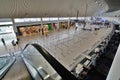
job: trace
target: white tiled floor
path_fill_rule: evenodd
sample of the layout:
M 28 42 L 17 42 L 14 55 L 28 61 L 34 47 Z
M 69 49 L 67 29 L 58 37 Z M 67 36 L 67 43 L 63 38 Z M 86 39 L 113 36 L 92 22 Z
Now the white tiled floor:
M 7 54 L 15 51 L 19 51 L 21 49 L 19 48 L 24 48 L 25 45 L 30 42 L 35 42 L 41 45 L 47 49 L 49 53 L 56 57 L 56 59 L 58 59 L 66 68 L 70 70 L 71 69 L 75 66 L 71 64 L 75 64 L 77 63 L 86 56 L 87 53 L 83 53 L 86 52 L 88 52 L 88 54 L 91 50 L 92 49 L 96 47 L 103 39 L 105 37 L 112 31 L 112 28 L 103 28 L 98 31 L 84 31 L 80 29 L 79 28 L 76 32 L 74 28 L 72 28 L 68 30 L 62 30 L 58 32 L 56 31 L 49 34 L 49 36 L 45 37 L 46 36 L 42 36 L 38 34 L 33 36 L 25 37 L 20 37 L 20 44 L 18 46 L 14 47 L 10 43 L 6 45 L 8 47 L 4 47 L 0 42 L 0 48 L 1 50 L 0 55 Z M 79 57 L 77 56 L 82 57 L 77 60 L 77 58 L 75 57 Z M 92 27 L 91 25 L 88 26 Z

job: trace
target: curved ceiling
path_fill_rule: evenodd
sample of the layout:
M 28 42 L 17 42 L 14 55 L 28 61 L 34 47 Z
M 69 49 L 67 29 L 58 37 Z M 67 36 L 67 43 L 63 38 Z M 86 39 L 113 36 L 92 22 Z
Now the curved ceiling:
M 70 17 L 75 16 L 77 15 L 77 11 L 79 11 L 79 16 L 85 16 L 85 12 L 87 16 L 92 16 L 99 13 L 103 12 L 107 10 L 105 1 L 101 0 L 97 0 L 103 5 L 101 6 L 100 7 L 97 3 L 96 5 L 96 0 L 0 0 L 0 18 L 15 18 L 32 17 Z M 87 10 L 85 9 L 87 8 Z M 87 7 L 86 6 L 87 4 Z
M 105 0 L 109 7 L 108 11 L 106 12 L 114 12 L 112 11 L 120 10 L 120 0 Z

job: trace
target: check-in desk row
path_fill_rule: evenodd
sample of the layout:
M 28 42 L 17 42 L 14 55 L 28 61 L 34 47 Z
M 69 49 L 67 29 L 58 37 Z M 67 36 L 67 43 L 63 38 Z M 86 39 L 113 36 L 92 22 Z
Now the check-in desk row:
M 96 65 L 96 60 L 98 56 L 100 55 L 97 53 L 93 51 L 88 55 L 89 56 L 89 58 L 87 56 L 86 57 L 84 55 L 81 58 L 83 58 L 73 69 L 71 72 L 78 78 L 80 78 L 83 75 L 83 73 L 88 72 L 90 70 L 91 66 L 95 66 Z M 84 58 L 83 58 L 84 57 Z M 87 70 L 87 71 L 86 71 Z
M 103 53 L 104 53 L 105 49 L 107 46 L 112 37 L 114 33 L 114 30 L 112 30 L 110 34 L 95 48 L 98 48 L 99 49 L 98 53 L 99 51 L 100 55 Z
M 100 58 L 100 56 L 104 51 L 107 46 L 109 41 L 110 41 L 111 38 L 114 33 L 114 30 L 110 32 L 107 36 L 108 37 L 105 36 L 104 40 L 103 38 L 99 45 L 92 50 L 88 55 L 83 55 L 85 54 L 82 55 L 81 53 L 81 57 L 78 57 L 81 58 L 81 62 L 80 60 L 79 62 L 71 71 L 76 77 L 80 79 L 85 78 L 83 77 L 88 74 L 86 73 L 92 68 L 90 67 L 96 66 L 96 61 L 99 56 Z M 80 59 L 76 59 L 78 60 Z

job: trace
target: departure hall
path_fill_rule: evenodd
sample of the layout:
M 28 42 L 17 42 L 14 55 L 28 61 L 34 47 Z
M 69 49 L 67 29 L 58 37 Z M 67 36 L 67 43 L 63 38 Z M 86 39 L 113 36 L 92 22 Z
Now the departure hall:
M 120 43 L 120 0 L 0 0 L 0 80 L 120 80 L 120 47 L 119 43 Z

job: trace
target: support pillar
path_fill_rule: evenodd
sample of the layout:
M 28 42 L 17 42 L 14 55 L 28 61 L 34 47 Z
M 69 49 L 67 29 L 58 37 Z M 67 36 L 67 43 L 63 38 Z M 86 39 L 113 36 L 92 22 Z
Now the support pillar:
M 52 30 L 54 30 L 54 26 L 52 21 L 51 25 L 52 23 Z
M 44 28 L 42 18 L 41 16 L 41 23 L 42 31 L 42 35 L 44 35 Z
M 58 16 L 58 22 L 57 20 L 58 27 L 57 28 L 59 32 L 60 29 L 59 18 Z
M 87 21 L 86 16 L 87 16 L 87 12 L 88 4 L 86 3 L 85 9 L 86 7 L 85 11 L 85 22 L 83 28 L 85 28 L 87 22 L 86 21 Z
M 18 35 L 18 31 L 14 18 L 12 18 L 12 22 L 13 26 L 12 24 L 13 28 L 13 29 L 16 35 Z
M 68 27 L 67 27 L 69 30 L 70 26 L 70 16 L 68 19 Z
M 43 29 L 43 25 L 42 16 L 41 18 L 41 25 Z

